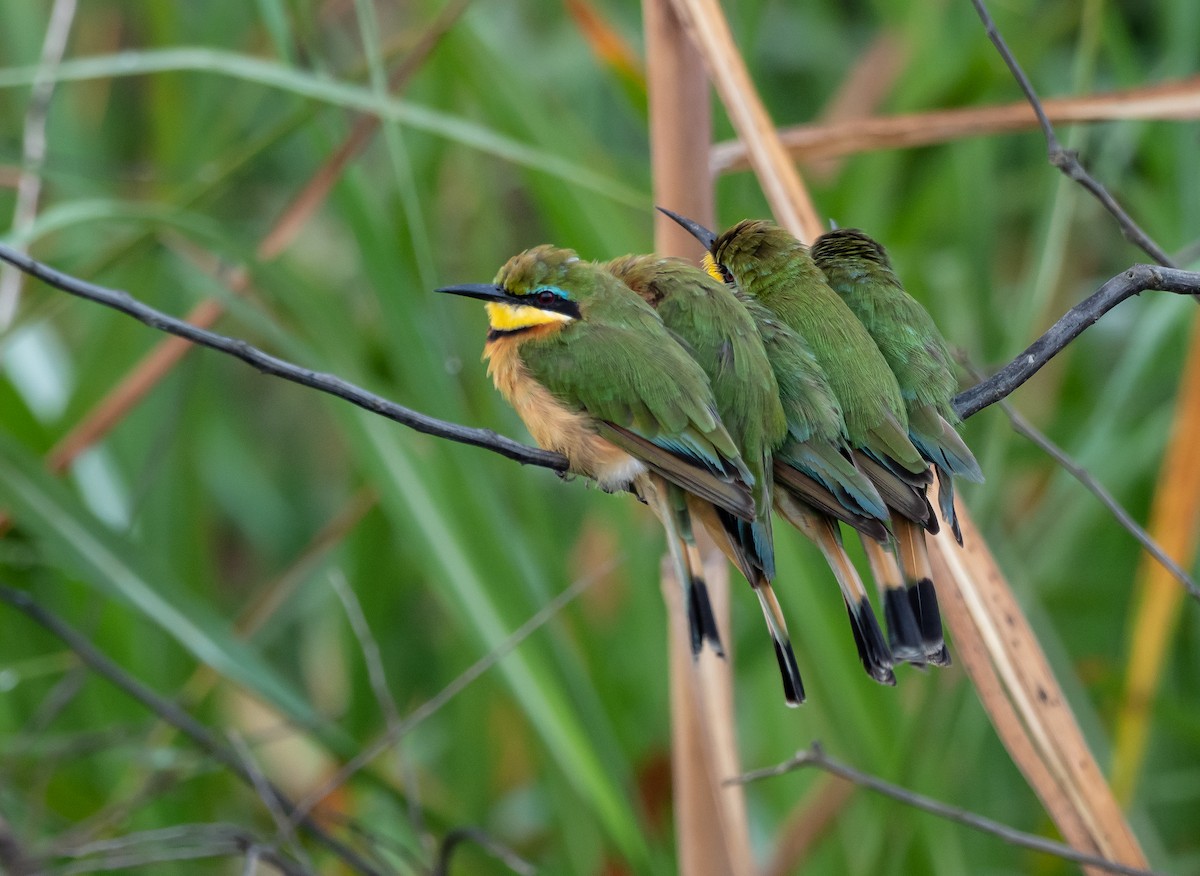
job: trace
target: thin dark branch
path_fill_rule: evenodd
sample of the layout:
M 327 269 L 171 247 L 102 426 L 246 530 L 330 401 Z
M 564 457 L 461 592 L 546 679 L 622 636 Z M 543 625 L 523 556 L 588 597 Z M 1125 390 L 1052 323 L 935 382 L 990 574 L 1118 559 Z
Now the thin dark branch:
M 440 845 L 438 857 L 430 876 L 448 876 L 450 860 L 454 850 L 466 842 L 474 842 L 514 872 L 526 876 L 531 876 L 537 871 L 534 866 L 511 850 L 496 841 L 483 831 L 474 827 L 460 827 L 447 832 Z
M 227 768 L 251 788 L 255 787 L 254 779 L 235 752 L 220 742 L 208 728 L 178 706 L 148 688 L 116 664 L 87 639 L 63 620 L 36 602 L 27 592 L 0 583 L 0 600 L 21 611 L 63 641 L 91 669 L 140 703 L 146 708 L 190 738 L 194 743 Z M 377 876 L 380 871 L 310 818 L 294 818 L 290 819 L 357 872 Z M 295 805 L 277 788 L 269 783 L 267 787 L 283 811 L 292 812 Z
M 281 843 L 309 870 L 314 869 L 296 835 L 295 828 L 280 807 L 278 798 L 273 792 L 269 780 L 259 768 L 249 747 L 244 738 L 234 730 L 230 730 L 227 734 L 233 749 L 251 779 L 253 788 L 270 815 L 277 829 Z
M 1014 431 L 1026 438 L 1048 455 L 1064 470 L 1073 477 L 1104 505 L 1123 528 L 1127 530 L 1156 561 L 1181 584 L 1193 599 L 1200 602 L 1200 585 L 1173 559 L 1164 550 L 1115 498 L 1090 472 L 1027 420 L 1006 401 L 1002 401 L 998 404 L 1008 418 Z
M 63 852 L 62 857 L 76 858 L 76 862 L 53 871 L 65 875 L 155 865 L 170 860 L 188 860 L 249 854 L 268 863 L 287 876 L 311 876 L 315 872 L 281 853 L 271 845 L 260 842 L 255 836 L 236 825 L 217 823 L 176 825 L 168 828 L 144 831 L 86 844 Z
M 1153 872 L 1114 862 L 1104 858 L 1079 851 L 1067 845 L 1021 831 L 971 812 L 916 793 L 844 764 L 828 756 L 820 745 L 814 742 L 808 750 L 800 751 L 791 759 L 775 766 L 754 771 L 726 780 L 725 784 L 742 784 L 788 773 L 806 767 L 815 767 L 904 804 L 997 837 L 1007 843 L 1047 854 L 1084 865 L 1130 876 L 1154 876 Z
M 308 814 L 315 805 L 347 781 L 354 774 L 396 743 L 419 724 L 430 717 L 475 680 L 496 664 L 597 580 L 610 572 L 623 558 L 617 557 L 579 579 L 548 602 L 498 645 L 457 676 L 437 694 L 419 706 L 376 741 L 361 751 L 344 765 L 320 787 L 311 792 L 299 802 L 292 814 L 293 821 Z
M 262 372 L 331 394 L 423 433 L 491 450 L 517 462 L 564 471 L 567 465 L 566 459 L 558 454 L 530 447 L 488 430 L 468 427 L 434 418 L 394 403 L 330 374 L 308 370 L 272 356 L 241 340 L 207 331 L 158 311 L 138 301 L 125 292 L 94 285 L 57 271 L 5 245 L 0 244 L 0 259 L 65 292 L 116 309 L 154 328 L 236 357 Z
M 330 374 L 307 370 L 270 355 L 241 340 L 210 332 L 169 316 L 132 298 L 128 293 L 95 285 L 55 270 L 1 243 L 0 258 L 65 292 L 118 310 L 150 326 L 238 358 L 263 372 L 325 392 L 426 434 L 488 449 L 521 463 L 564 471 L 568 462 L 560 455 L 525 445 L 489 430 L 472 428 L 430 417 L 394 403 Z M 1137 263 L 1121 274 L 1109 279 L 1096 293 L 1070 310 L 1018 357 L 989 378 L 961 393 L 953 401 L 956 412 L 964 419 L 1008 396 L 1090 325 L 1122 301 L 1145 290 L 1157 290 L 1189 295 L 1200 295 L 1200 273 Z
M 0 814 L 0 872 L 11 874 L 11 876 L 32 876 L 43 871 L 42 865 L 27 854 L 22 843 L 15 834 L 6 820 Z
M 1009 395 L 1087 328 L 1119 303 L 1143 291 L 1156 290 L 1186 295 L 1200 295 L 1200 273 L 1136 263 L 1126 271 L 1109 279 L 1089 298 L 1072 308 L 1021 354 L 989 378 L 956 396 L 952 403 L 960 417 L 965 419 Z
M 1176 267 L 1170 258 L 1129 215 L 1117 202 L 1104 186 L 1083 168 L 1075 151 L 1066 149 L 1061 145 L 1033 87 L 1001 35 L 982 0 L 971 0 L 985 27 L 988 37 L 995 46 L 1025 95 L 1036 114 L 1046 140 L 1049 161 L 1069 178 L 1077 182 L 1094 195 L 1117 221 L 1125 237 L 1144 251 L 1158 264 L 1168 267 Z

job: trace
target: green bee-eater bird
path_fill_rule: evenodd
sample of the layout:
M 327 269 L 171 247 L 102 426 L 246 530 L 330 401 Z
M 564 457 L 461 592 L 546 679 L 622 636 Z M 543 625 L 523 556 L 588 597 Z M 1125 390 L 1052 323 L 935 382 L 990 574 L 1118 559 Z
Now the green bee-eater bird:
M 837 521 L 844 521 L 874 541 L 888 540 L 889 513 L 875 486 L 851 461 L 843 412 L 806 341 L 755 300 L 741 295 L 738 299 L 754 322 L 774 369 L 788 425 L 788 436 L 775 452 L 776 506 L 782 517 L 809 537 L 820 548 L 839 585 L 847 609 L 859 657 L 867 673 L 882 684 L 895 684 L 892 653 L 883 637 L 859 574 L 844 550 Z
M 803 244 L 781 227 L 767 221 L 742 221 L 719 236 L 691 221 L 669 213 L 707 248 L 705 263 L 711 274 L 749 295 L 807 341 L 843 413 L 848 440 L 856 462 L 875 485 L 890 509 L 902 570 L 880 540 L 870 537 L 862 539 L 874 574 L 884 593 L 884 608 L 894 657 L 916 663 L 941 663 L 948 659 L 942 638 L 941 623 L 922 530 L 937 531 L 937 519 L 924 494 L 933 475 L 908 436 L 907 414 L 897 381 L 869 333 L 827 282 Z
M 603 265 L 655 308 L 668 328 L 685 342 L 687 349 L 710 377 L 718 410 L 759 485 L 755 493 L 759 519 L 749 527 L 705 507 L 693 507 L 693 517 L 700 519 L 736 566 L 759 593 L 771 593 L 764 585 L 775 577 L 770 522 L 772 504 L 821 547 L 842 587 L 860 656 L 870 675 L 885 683 L 894 683 L 890 655 L 855 570 L 843 551 L 836 527 L 811 506 L 840 503 L 833 490 L 858 492 L 877 515 L 887 516 L 885 506 L 872 486 L 830 443 L 815 441 L 815 435 L 836 431 L 823 420 L 840 420 L 840 413 L 831 410 L 827 416 L 814 410 L 812 397 L 797 399 L 805 390 L 789 373 L 788 394 L 781 394 L 774 369 L 791 354 L 802 357 L 806 350 L 798 337 L 777 322 L 767 335 L 777 355 L 772 359 L 749 309 L 723 284 L 683 260 L 649 255 L 634 255 L 616 259 Z M 784 624 L 776 606 L 764 601 L 763 608 L 769 626 Z M 778 477 L 783 490 L 773 496 L 772 477 Z M 800 506 L 795 497 L 818 498 Z M 882 523 L 872 517 L 879 533 L 887 532 Z M 813 472 L 833 486 L 824 488 Z M 789 340 L 801 349 L 789 350 Z M 798 459 L 808 463 L 798 471 Z
M 869 331 L 897 379 L 907 408 L 910 439 L 938 474 L 941 513 L 961 546 L 962 537 L 954 507 L 953 476 L 959 476 L 978 483 L 984 479 L 978 463 L 957 432 L 960 421 L 951 402 L 958 387 L 948 346 L 928 312 L 904 290 L 883 247 L 859 229 L 845 228 L 829 232 L 815 241 L 810 253 L 827 280 Z
M 457 285 L 436 290 L 486 301 L 490 327 L 484 352 L 494 384 L 520 415 L 538 445 L 565 455 L 571 471 L 593 479 L 606 491 L 631 490 L 653 509 L 666 530 L 669 549 L 682 587 L 694 654 L 706 640 L 723 653 L 699 568 L 687 546 L 690 527 L 687 501 L 692 496 L 733 519 L 753 524 L 758 516 L 754 496 L 756 481 L 719 416 L 708 377 L 664 325 L 653 309 L 614 276 L 566 249 L 542 245 L 512 258 L 501 268 L 492 284 Z M 786 633 L 775 641 L 789 703 L 798 704 L 804 696 Z
M 887 508 L 870 481 L 839 450 L 846 446 L 842 413 L 805 341 L 752 299 L 741 300 L 735 292 L 685 261 L 655 256 L 627 256 L 604 265 L 657 310 L 667 327 L 680 338 L 711 379 L 719 411 L 753 473 L 773 471 L 779 488 L 774 500 L 783 517 L 811 538 L 821 548 L 842 590 L 860 658 L 871 676 L 882 683 L 895 684 L 891 656 L 859 577 L 842 546 L 838 526 L 828 515 L 843 519 L 881 540 L 887 536 Z M 770 474 L 757 498 L 764 517 L 770 512 Z M 753 584 L 754 563 L 731 553 L 730 558 Z

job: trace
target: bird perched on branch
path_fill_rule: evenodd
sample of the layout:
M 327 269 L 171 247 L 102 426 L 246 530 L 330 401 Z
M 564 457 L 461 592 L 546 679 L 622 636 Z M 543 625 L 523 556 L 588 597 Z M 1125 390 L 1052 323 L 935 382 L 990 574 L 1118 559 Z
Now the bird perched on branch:
M 775 576 L 770 549 L 770 511 L 773 503 L 784 518 L 811 538 L 822 550 L 842 589 L 860 658 L 871 676 L 882 683 L 895 684 L 891 656 L 856 570 L 843 549 L 835 517 L 864 528 L 875 538 L 886 538 L 887 508 L 873 486 L 839 450 L 845 444 L 842 414 L 804 341 L 754 301 L 741 301 L 731 289 L 683 260 L 653 256 L 626 256 L 603 265 L 655 308 L 668 328 L 684 341 L 689 351 L 710 377 L 719 412 L 752 472 L 762 481 L 755 491 L 760 518 L 750 529 L 754 536 L 748 539 L 744 524 L 713 533 L 716 541 L 757 590 Z M 700 510 L 694 516 L 707 521 L 710 532 L 714 532 L 713 515 Z
M 916 664 L 948 661 L 923 532 L 938 532 L 937 518 L 924 495 L 933 475 L 908 436 L 907 413 L 897 381 L 870 334 L 828 283 L 802 243 L 781 227 L 766 221 L 744 221 L 718 235 L 689 220 L 666 211 L 706 247 L 705 265 L 712 275 L 750 296 L 807 341 L 844 416 L 847 439 L 857 465 L 868 476 L 890 508 L 900 563 L 886 547 L 891 539 L 863 538 L 874 575 L 883 591 L 884 609 L 893 656 Z
M 934 466 L 939 482 L 939 500 L 942 516 L 961 546 L 962 537 L 954 506 L 953 478 L 957 476 L 979 483 L 984 479 L 977 461 L 956 430 L 961 422 L 951 402 L 958 387 L 948 346 L 928 312 L 904 290 L 882 245 L 858 229 L 846 228 L 825 233 L 814 242 L 810 253 L 829 283 L 866 327 L 895 375 L 907 408 L 910 438 L 925 459 Z
M 803 700 L 803 686 L 789 642 L 786 623 L 771 586 L 775 573 L 771 512 L 773 499 L 772 450 L 785 439 L 787 425 L 775 378 L 760 337 L 750 317 L 729 290 L 686 261 L 652 255 L 629 255 L 600 265 L 652 307 L 710 379 L 717 410 L 754 479 L 755 520 L 744 522 L 692 494 L 687 501 L 691 519 L 699 520 L 721 550 L 740 571 L 758 595 L 766 623 L 776 645 L 787 701 L 796 705 Z
M 490 325 L 484 352 L 494 384 L 520 415 L 538 445 L 565 455 L 571 471 L 594 479 L 605 491 L 632 490 L 655 511 L 666 531 L 669 550 L 683 591 L 694 655 L 708 642 L 719 653 L 723 652 L 690 532 L 689 503 L 705 503 L 730 519 L 751 526 L 760 520 L 755 499 L 758 484 L 721 419 L 708 377 L 664 325 L 654 310 L 613 275 L 568 250 L 542 245 L 515 256 L 500 269 L 493 284 L 466 284 L 436 290 L 485 300 Z M 786 630 L 772 630 L 789 703 L 799 703 L 804 696 Z

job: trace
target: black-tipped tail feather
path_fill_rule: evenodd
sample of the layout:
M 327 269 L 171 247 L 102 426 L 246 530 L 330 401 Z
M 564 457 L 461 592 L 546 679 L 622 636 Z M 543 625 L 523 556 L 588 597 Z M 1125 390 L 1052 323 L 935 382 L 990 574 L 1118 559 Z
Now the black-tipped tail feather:
M 904 589 L 895 588 L 885 590 L 883 596 L 885 621 L 887 626 L 891 650 L 895 660 L 920 665 L 925 665 L 927 658 L 920 627 L 908 593 Z
M 693 656 L 697 656 L 707 642 L 719 657 L 725 656 L 715 617 L 709 597 L 706 582 L 702 579 L 692 575 L 687 591 L 689 631 Z
M 857 606 L 845 602 L 860 660 L 864 668 L 871 677 L 879 683 L 891 686 L 897 684 L 893 669 L 893 655 L 884 637 L 870 603 L 864 595 Z
M 939 606 L 933 582 L 926 577 L 907 587 L 908 599 L 919 627 L 921 643 L 927 662 L 933 665 L 942 666 L 950 665 L 950 657 L 945 645 Z

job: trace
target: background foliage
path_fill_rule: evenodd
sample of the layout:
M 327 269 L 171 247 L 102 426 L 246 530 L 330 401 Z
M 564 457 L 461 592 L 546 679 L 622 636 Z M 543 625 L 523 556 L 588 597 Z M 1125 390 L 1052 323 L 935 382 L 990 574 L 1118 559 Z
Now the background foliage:
M 387 718 L 333 580 L 345 579 L 361 604 L 401 716 L 423 704 L 574 580 L 597 578 L 582 596 L 322 806 L 354 817 L 401 873 L 429 866 L 431 838 L 474 824 L 550 873 L 672 871 L 664 619 L 656 580 L 661 541 L 644 508 L 471 448 L 435 441 L 202 350 L 193 352 L 58 483 L 37 461 L 162 339 L 129 319 L 28 283 L 15 323 L 0 336 L 0 495 L 15 524 L 0 544 L 0 575 L 69 619 L 138 679 L 171 696 L 207 661 L 221 677 L 193 713 L 245 741 L 261 769 L 299 798 L 385 729 Z M 429 294 L 440 283 L 487 280 L 514 251 L 548 240 L 600 259 L 652 247 L 645 95 L 636 69 L 596 50 L 578 10 L 595 10 L 640 55 L 637 3 L 473 3 L 388 110 L 393 117 L 280 259 L 256 257 L 256 245 L 366 107 L 381 106 L 378 85 L 439 11 L 437 4 L 259 0 L 257 4 L 95 0 L 79 5 L 65 57 L 94 63 L 65 68 L 49 114 L 41 207 L 33 229 L 13 235 L 40 259 L 178 314 L 213 296 L 229 308 L 219 329 L 439 417 L 525 436 L 477 363 L 485 319 L 477 307 Z M 1140 259 L 1094 202 L 1046 166 L 1042 138 L 1033 132 L 856 156 L 809 179 L 822 212 L 883 239 L 912 292 L 927 303 L 948 337 L 982 368 L 1000 364 L 1103 279 Z M 780 535 L 780 582 L 811 700 L 802 710 L 785 710 L 755 607 L 736 586 L 733 623 L 740 744 L 748 767 L 777 762 L 814 739 L 856 766 L 1027 830 L 1048 830 L 1038 804 L 1001 748 L 960 671 L 902 672 L 898 689 L 877 688 L 859 670 L 833 581 L 800 537 Z M 270 838 L 276 829 L 263 802 L 183 741 L 158 732 L 143 709 L 76 666 L 70 651 L 6 608 L 0 621 L 0 814 L 29 850 L 187 823 L 234 822 Z M 1103 763 L 1128 668 L 1127 625 L 1138 550 L 1102 507 L 990 410 L 967 426 L 989 482 L 961 490 L 1028 611 Z M 894 39 L 903 60 L 879 111 L 887 113 L 1015 101 L 1020 97 L 967 3 L 751 2 L 726 8 L 755 78 L 780 125 L 813 119 L 879 35 Z M 1013 400 L 1144 520 L 1166 442 L 1194 304 L 1151 293 L 1118 308 Z M 1034 82 L 1046 96 L 1130 87 L 1194 73 L 1200 13 L 1197 5 L 1010 1 L 992 10 Z M 1131 816 L 1156 867 L 1173 873 L 1199 870 L 1200 617 L 1189 604 L 1171 646 Z M 1067 139 L 1181 266 L 1196 268 L 1200 209 L 1196 123 L 1124 122 L 1070 130 Z M 807 873 L 1026 872 L 1058 865 L 858 792 L 811 851 Z M 25 112 L 50 3 L 0 5 L 0 216 L 12 215 Z M 765 857 L 816 777 L 806 773 L 757 784 L 748 791 L 754 837 Z M 766 212 L 751 175 L 731 174 L 717 184 L 722 223 Z M 284 580 L 292 586 L 245 644 L 233 631 L 246 606 Z M 359 520 L 321 541 L 321 531 L 368 488 L 375 499 Z M 460 872 L 507 872 L 478 849 L 464 849 Z M 252 282 L 243 298 L 228 291 L 229 266 L 245 266 Z M 213 872 L 205 861 L 153 865 L 153 873 Z

